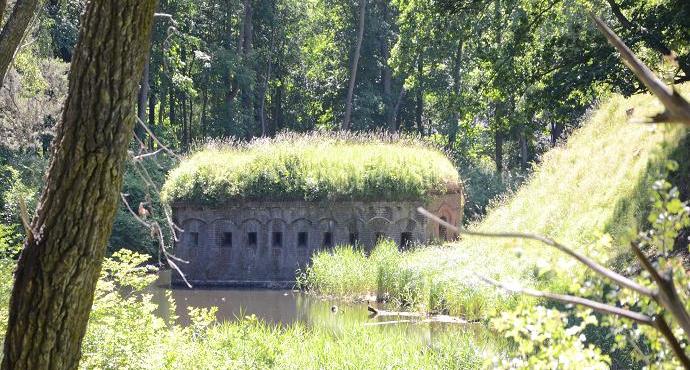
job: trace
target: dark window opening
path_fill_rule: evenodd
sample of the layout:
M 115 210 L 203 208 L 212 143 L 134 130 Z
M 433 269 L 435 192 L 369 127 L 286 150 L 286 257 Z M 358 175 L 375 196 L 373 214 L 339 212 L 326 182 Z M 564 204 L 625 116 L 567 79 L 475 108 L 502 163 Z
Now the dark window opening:
M 306 232 L 298 232 L 298 239 L 297 243 L 298 247 L 307 247 L 308 241 L 308 233 Z
M 247 237 L 248 241 L 248 245 L 253 246 L 257 244 L 257 232 L 248 232 Z
M 199 246 L 199 233 L 197 232 L 190 232 L 190 243 L 192 247 L 196 247 Z
M 272 241 L 272 245 L 275 247 L 282 247 L 283 243 L 283 237 L 282 239 L 283 233 L 281 232 L 273 232 Z
M 230 232 L 224 232 L 222 238 L 222 246 L 225 247 L 232 247 L 232 233 Z
M 326 247 L 331 247 L 333 243 L 332 237 L 332 233 L 330 232 L 324 232 L 323 237 L 323 246 Z
M 375 235 L 375 244 L 378 244 L 384 241 L 387 237 L 385 233 L 381 232 L 376 232 Z
M 439 238 L 442 240 L 448 240 L 446 227 L 442 225 L 439 225 Z M 447 222 L 447 218 L 444 216 L 440 219 Z
M 402 232 L 400 238 L 400 248 L 403 249 L 407 249 L 412 246 L 413 242 L 413 237 L 411 232 Z
M 350 245 L 354 246 L 358 244 L 359 242 L 359 237 L 358 233 L 350 233 L 349 236 L 349 241 Z

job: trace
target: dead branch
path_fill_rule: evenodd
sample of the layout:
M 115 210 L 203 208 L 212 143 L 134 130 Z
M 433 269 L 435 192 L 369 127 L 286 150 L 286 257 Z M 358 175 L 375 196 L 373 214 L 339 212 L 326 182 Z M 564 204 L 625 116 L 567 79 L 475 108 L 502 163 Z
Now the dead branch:
M 655 293 L 651 289 L 647 288 L 628 278 L 599 264 L 587 257 L 549 238 L 534 234 L 509 232 L 503 233 L 495 233 L 472 231 L 453 225 L 443 220 L 422 207 L 418 207 L 417 211 L 426 217 L 461 235 L 463 234 L 484 237 L 534 240 L 555 248 L 572 257 L 603 277 L 615 282 L 622 286 L 626 287 L 641 294 L 651 296 Z
M 621 58 L 628 67 L 638 78 L 661 102 L 665 108 L 665 112 L 650 118 L 650 122 L 664 122 L 681 123 L 690 125 L 690 104 L 671 87 L 665 85 L 625 44 L 607 25 L 606 23 L 594 14 L 590 13 L 590 17 L 594 22 L 596 26 L 609 42 L 613 46 L 619 51 Z
M 481 275 L 476 274 L 477 277 L 489 284 L 500 288 L 508 292 L 522 294 L 540 298 L 546 298 L 568 304 L 578 305 L 587 307 L 603 313 L 611 314 L 629 319 L 644 325 L 654 326 L 652 318 L 640 313 L 579 297 L 568 295 L 563 295 L 540 291 L 532 289 L 505 284 Z

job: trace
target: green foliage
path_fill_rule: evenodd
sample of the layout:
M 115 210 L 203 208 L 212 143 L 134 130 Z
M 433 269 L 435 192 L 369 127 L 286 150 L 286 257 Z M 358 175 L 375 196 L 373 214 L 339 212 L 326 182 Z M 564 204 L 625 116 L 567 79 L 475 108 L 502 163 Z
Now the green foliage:
M 369 368 L 373 367 L 394 368 L 442 368 L 473 369 L 483 365 L 487 356 L 502 357 L 495 338 L 487 334 L 477 335 L 471 331 L 435 331 L 431 344 L 422 335 L 408 335 L 406 331 L 365 327 L 358 322 L 335 328 L 317 325 L 309 327 L 299 324 L 284 326 L 269 325 L 253 316 L 239 318 L 235 321 L 219 323 L 215 320 L 216 309 L 190 308 L 191 325 L 184 327 L 165 321 L 156 314 L 157 307 L 146 288 L 156 277 L 154 268 L 144 265 L 148 256 L 125 250 L 120 250 L 104 261 L 86 334 L 82 347 L 83 354 L 80 367 L 86 369 L 209 369 L 230 368 L 234 369 L 297 368 L 315 369 L 330 368 Z M 0 333 L 4 333 L 7 317 L 7 306 L 15 261 L 7 255 L 3 228 L 0 229 Z M 168 296 L 173 312 L 175 302 Z M 329 311 L 329 323 L 335 319 Z
M 181 201 L 192 201 L 210 204 L 236 199 L 317 200 L 351 199 L 358 200 L 404 200 L 424 198 L 428 195 L 455 191 L 461 188 L 457 170 L 442 152 L 409 138 L 389 138 L 384 142 L 375 135 L 370 136 L 313 134 L 304 136 L 285 135 L 273 140 L 258 140 L 248 144 L 210 147 L 191 156 L 171 172 L 162 191 L 162 198 L 168 202 Z
M 618 355 L 622 353 L 630 355 L 633 362 L 626 364 L 651 368 L 679 368 L 680 364 L 663 336 L 653 327 L 638 324 L 614 315 L 599 314 L 597 318 L 593 316 L 590 309 L 579 307 L 567 307 L 559 309 L 547 309 L 541 306 L 534 306 L 530 303 L 502 313 L 491 321 L 493 327 L 516 343 L 517 351 L 504 361 L 504 365 L 525 368 L 553 368 L 554 364 L 564 368 L 589 368 L 595 364 L 586 365 L 581 361 L 607 361 L 592 344 L 597 341 L 606 346 L 609 352 Z M 679 201 L 679 191 L 665 180 L 657 180 L 652 186 L 652 207 L 649 218 L 651 229 L 639 234 L 638 244 L 653 255 L 667 254 L 681 230 L 690 224 L 690 209 L 685 202 Z M 585 281 L 577 280 L 570 283 L 566 288 L 571 294 L 603 301 L 614 307 L 621 307 L 653 317 L 662 316 L 670 325 L 677 338 L 685 338 L 684 333 L 672 317 L 652 299 L 633 291 L 610 285 L 610 281 L 605 280 L 591 273 Z M 654 263 L 655 268 L 663 274 L 668 273 L 674 280 L 681 300 L 686 303 L 686 309 L 690 308 L 688 285 L 690 281 L 681 258 L 668 258 L 660 255 Z M 647 270 L 633 272 L 628 268 L 628 275 L 643 286 L 654 288 L 653 282 Z M 584 330 L 588 325 L 599 327 L 589 333 L 604 332 L 604 338 L 586 338 Z M 672 171 L 679 167 L 675 161 L 668 161 L 667 169 Z
M 499 363 L 497 367 L 509 369 L 519 368 L 524 369 L 609 369 L 608 356 L 602 354 L 600 349 L 591 344 L 587 344 L 587 339 L 583 331 L 589 325 L 597 325 L 597 318 L 589 311 L 584 310 L 578 313 L 578 324 L 573 324 L 568 314 L 556 309 L 550 309 L 540 305 L 535 306 L 531 301 L 530 303 L 518 306 L 515 310 L 504 311 L 497 317 L 491 320 L 492 327 L 516 343 L 515 351 L 511 354 L 512 358 L 504 359 Z

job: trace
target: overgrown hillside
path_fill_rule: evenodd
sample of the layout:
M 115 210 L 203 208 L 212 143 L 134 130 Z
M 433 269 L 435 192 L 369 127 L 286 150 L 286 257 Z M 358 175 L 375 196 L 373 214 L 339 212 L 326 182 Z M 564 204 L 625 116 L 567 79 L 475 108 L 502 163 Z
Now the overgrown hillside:
M 530 180 L 511 197 L 495 207 L 484 220 L 471 228 L 484 231 L 516 231 L 543 234 L 556 239 L 603 262 L 611 264 L 626 252 L 632 229 L 642 226 L 646 219 L 651 183 L 658 178 L 667 159 L 673 157 L 683 164 L 688 157 L 688 149 L 684 139 L 686 129 L 679 126 L 656 126 L 628 123 L 630 110 L 634 108 L 633 117 L 645 117 L 660 111 L 661 107 L 650 95 L 638 95 L 627 99 L 620 96 L 610 97 L 588 117 L 584 125 L 570 136 L 568 142 L 545 155 Z M 340 286 L 328 276 L 328 265 L 344 265 L 343 259 L 353 259 L 352 254 L 337 250 L 333 256 L 325 254 L 316 258 L 312 269 L 306 276 L 307 285 L 320 293 L 357 295 L 369 292 L 433 310 L 449 310 L 454 313 L 477 317 L 485 316 L 509 303 L 511 299 L 482 283 L 475 274 L 480 274 L 500 280 L 539 286 L 556 291 L 582 269 L 572 261 L 555 250 L 539 244 L 515 240 L 465 237 L 459 241 L 447 245 L 420 249 L 397 257 L 398 278 L 386 280 L 388 285 L 380 285 L 382 269 L 380 263 L 370 259 L 372 274 L 367 275 L 355 270 L 351 276 L 341 267 L 338 279 L 349 281 Z M 688 96 L 690 86 L 683 86 L 680 93 Z M 362 261 L 351 261 L 351 266 L 358 266 Z M 358 277 L 373 276 L 370 282 Z

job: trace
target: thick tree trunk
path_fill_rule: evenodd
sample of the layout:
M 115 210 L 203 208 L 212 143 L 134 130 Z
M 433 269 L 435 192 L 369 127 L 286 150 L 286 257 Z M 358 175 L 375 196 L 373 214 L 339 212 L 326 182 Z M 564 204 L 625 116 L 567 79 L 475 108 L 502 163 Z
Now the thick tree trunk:
M 350 78 L 347 95 L 345 103 L 345 112 L 343 122 L 341 127 L 344 131 L 350 129 L 351 124 L 352 102 L 356 80 L 359 59 L 360 57 L 364 31 L 364 25 L 366 10 L 366 0 L 360 0 L 359 10 L 358 33 L 355 48 L 351 65 L 351 69 Z
M 81 346 L 107 241 L 110 235 L 123 178 L 123 166 L 135 121 L 134 104 L 147 50 L 156 0 L 92 0 L 87 6 L 70 72 L 69 93 L 65 106 L 62 122 L 56 133 L 56 147 L 46 179 L 46 185 L 17 267 L 10 305 L 8 328 L 5 336 L 2 369 L 76 369 L 81 355 Z
M 0 34 L 0 88 L 3 84 L 4 78 L 15 55 L 19 47 L 25 33 L 40 3 L 40 0 L 17 0 L 11 13 Z M 3 11 L 6 6 L 6 0 L 0 0 L 0 5 Z M 0 11 L 0 17 L 4 14 Z

